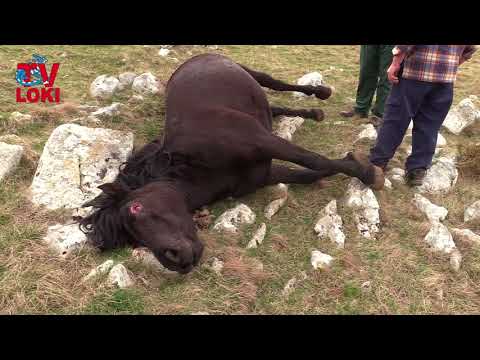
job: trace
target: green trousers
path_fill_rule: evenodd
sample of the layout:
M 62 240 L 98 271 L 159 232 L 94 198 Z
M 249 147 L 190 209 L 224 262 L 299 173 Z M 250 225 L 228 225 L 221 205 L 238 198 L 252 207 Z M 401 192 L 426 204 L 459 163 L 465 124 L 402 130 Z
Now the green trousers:
M 370 109 L 372 105 L 373 98 L 376 91 L 376 101 L 371 113 L 377 116 L 383 117 L 384 109 L 384 105 L 391 88 L 387 75 L 387 71 L 392 61 L 392 50 L 395 45 L 361 45 L 360 62 L 360 73 L 356 99 L 356 104 L 355 108 L 356 112 L 368 115 Z

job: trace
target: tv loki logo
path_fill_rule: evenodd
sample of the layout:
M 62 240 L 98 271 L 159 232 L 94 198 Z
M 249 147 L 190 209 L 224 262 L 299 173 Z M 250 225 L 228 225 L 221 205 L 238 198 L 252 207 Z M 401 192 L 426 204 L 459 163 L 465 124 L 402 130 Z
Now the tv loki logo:
M 16 88 L 16 101 L 19 103 L 34 103 L 41 102 L 60 103 L 60 88 L 53 88 L 60 64 L 58 63 L 53 63 L 49 75 L 46 68 L 47 59 L 42 56 L 34 54 L 31 61 L 27 63 L 21 63 L 17 64 L 16 77 L 16 81 L 21 86 Z

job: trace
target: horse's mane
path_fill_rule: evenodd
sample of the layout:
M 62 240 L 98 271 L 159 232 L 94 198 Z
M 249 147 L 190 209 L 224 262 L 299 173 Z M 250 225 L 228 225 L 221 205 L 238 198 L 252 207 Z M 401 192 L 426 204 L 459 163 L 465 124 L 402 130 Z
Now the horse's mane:
M 122 212 L 121 208 L 125 203 L 128 193 L 155 181 L 169 181 L 182 175 L 183 164 L 173 164 L 172 155 L 165 150 L 158 138 L 130 156 L 126 162 L 120 166 L 118 175 L 112 183 L 100 186 L 102 193 L 92 200 L 84 204 L 83 207 L 93 207 L 94 211 L 89 215 L 78 220 L 80 228 L 88 237 L 90 242 L 96 247 L 102 249 L 112 249 L 132 242 L 131 232 L 128 227 L 127 214 Z

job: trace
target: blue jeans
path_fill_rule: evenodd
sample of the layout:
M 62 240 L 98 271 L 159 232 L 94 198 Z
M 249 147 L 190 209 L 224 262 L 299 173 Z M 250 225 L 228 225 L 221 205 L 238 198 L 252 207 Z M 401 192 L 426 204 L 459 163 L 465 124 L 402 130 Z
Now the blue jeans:
M 431 166 L 436 147 L 438 133 L 447 115 L 453 100 L 453 83 L 433 83 L 407 79 L 400 79 L 399 83 L 393 86 L 385 105 L 385 111 L 383 119 L 383 124 L 380 128 L 375 146 L 370 149 L 370 162 L 384 168 L 393 157 L 398 147 L 402 142 L 411 119 L 413 120 L 412 143 L 412 153 L 406 161 L 406 168 L 407 172 L 420 168 L 427 169 Z

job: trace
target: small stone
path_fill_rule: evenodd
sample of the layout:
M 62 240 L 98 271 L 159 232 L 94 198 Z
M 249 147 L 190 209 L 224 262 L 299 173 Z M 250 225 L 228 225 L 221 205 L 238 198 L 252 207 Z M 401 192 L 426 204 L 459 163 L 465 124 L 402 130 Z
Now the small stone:
M 375 128 L 372 124 L 365 124 L 367 125 L 363 125 L 362 128 L 363 129 L 360 133 L 357 138 L 357 141 L 364 139 L 372 140 L 372 141 L 376 140 L 377 136 L 377 132 Z
M 338 215 L 337 208 L 337 200 L 332 200 L 319 214 L 319 219 L 315 225 L 314 230 L 317 234 L 319 238 L 327 238 L 336 244 L 338 248 L 344 248 L 345 239 L 345 235 L 343 231 L 343 223 L 342 218 Z
M 80 230 L 77 223 L 73 223 L 71 224 L 65 224 L 67 225 L 57 224 L 49 227 L 46 235 L 43 240 L 51 248 L 63 258 L 65 258 L 74 252 L 82 248 L 87 242 L 87 238 L 85 234 Z
M 217 275 L 221 275 L 222 269 L 223 271 L 224 263 L 224 262 L 215 257 L 212 262 L 211 268 Z
M 282 291 L 282 296 L 284 297 L 288 297 L 294 290 L 295 285 L 297 281 L 298 280 L 294 277 L 295 278 L 290 279 L 287 283 Z
M 102 119 L 112 117 L 116 115 L 120 114 L 120 109 L 122 105 L 121 103 L 114 103 L 106 107 L 101 108 L 91 113 L 90 116 L 91 116 Z
M 166 57 L 170 52 L 170 50 L 165 48 L 161 48 L 158 53 L 159 56 Z
M 287 200 L 286 196 L 283 198 L 277 199 L 269 203 L 266 207 L 264 211 L 264 216 L 269 220 L 284 206 Z
M 114 261 L 110 259 L 106 261 L 92 270 L 89 274 L 84 277 L 82 281 L 87 281 L 96 276 L 99 275 L 107 273 L 114 265 Z
M 144 73 L 140 75 L 135 78 L 132 85 L 132 89 L 136 92 L 142 94 L 155 94 L 164 92 L 164 88 L 163 86 L 152 73 L 148 72 L 149 73 Z
M 144 101 L 144 97 L 140 95 L 136 94 L 135 94 L 131 96 L 128 101 L 130 103 L 140 103 Z
M 475 202 L 467 208 L 466 209 L 464 213 L 464 222 L 468 222 L 473 220 L 480 219 L 480 200 L 479 200 Z
M 444 193 L 452 189 L 456 183 L 458 178 L 458 171 L 455 165 L 455 161 L 451 158 L 447 157 L 439 157 L 434 163 L 427 171 L 426 175 L 421 186 L 417 188 L 419 192 L 436 193 Z
M 134 285 L 134 282 L 130 276 L 127 269 L 126 268 L 123 264 L 117 264 L 111 269 L 109 274 L 108 276 L 108 280 L 111 285 L 116 286 L 123 289 L 124 288 L 130 287 Z
M 266 224 L 262 223 L 260 227 L 259 227 L 246 247 L 247 249 L 256 248 L 262 243 L 265 237 L 266 233 Z
M 452 236 L 449 231 L 447 227 L 440 223 L 436 221 L 431 224 L 431 229 L 425 237 L 426 242 L 434 251 L 441 252 L 446 254 L 450 254 L 456 247 Z
M 450 260 L 450 264 L 452 269 L 457 272 L 460 269 L 462 260 L 462 256 L 460 252 L 456 249 L 451 253 Z
M 313 250 L 311 254 L 311 263 L 314 269 L 326 269 L 330 268 L 334 259 L 334 258 L 327 254 L 325 254 L 317 250 Z
M 436 221 L 441 221 L 445 220 L 445 219 L 448 214 L 448 210 L 446 208 L 438 206 L 432 203 L 426 198 L 419 194 L 415 194 L 414 197 L 413 202 L 419 210 L 423 212 L 431 222 Z
M 304 119 L 300 117 L 289 117 L 283 116 L 279 118 L 277 129 L 274 134 L 286 140 L 291 141 L 294 133 L 297 131 L 304 122 Z
M 23 114 L 17 111 L 13 112 L 12 112 L 9 118 L 9 122 L 10 122 L 12 126 L 21 126 L 32 122 L 32 116 L 28 114 Z
M 132 257 L 137 261 L 141 263 L 145 266 L 154 270 L 166 274 L 170 274 L 174 275 L 178 274 L 174 271 L 169 270 L 162 265 L 155 256 L 148 248 L 144 247 L 140 247 L 132 250 Z
M 390 170 L 388 174 L 390 178 L 394 181 L 401 183 L 405 183 L 405 172 L 403 169 L 399 168 L 394 168 Z
M 238 233 L 238 226 L 244 224 L 253 224 L 255 221 L 256 215 L 249 207 L 244 204 L 240 204 L 234 208 L 227 211 L 218 217 L 213 228 L 214 230 L 227 232 L 234 233 Z
M 365 281 L 365 282 L 361 284 L 361 289 L 363 292 L 367 292 L 370 291 L 371 287 L 371 281 Z
M 394 188 L 393 187 L 391 181 L 387 178 L 385 178 L 384 187 L 390 190 Z
M 458 135 L 467 127 L 471 125 L 480 118 L 479 100 L 477 96 L 472 95 L 472 96 L 462 100 L 459 104 L 451 108 L 444 122 L 443 121 L 443 126 L 449 130 L 452 134 Z
M 98 98 L 107 99 L 111 98 L 118 89 L 121 82 L 116 78 L 112 76 L 105 75 L 101 75 L 95 79 L 92 83 L 90 87 L 90 93 L 92 97 Z
M 480 245 L 480 235 L 478 235 L 472 231 L 468 229 L 462 229 L 454 228 L 453 230 L 452 228 L 452 233 L 455 238 L 456 239 L 464 241 L 468 243 L 479 245 Z
M 11 145 L 0 141 L 0 182 L 7 176 L 15 171 L 21 159 L 24 152 L 24 148 L 19 145 Z

